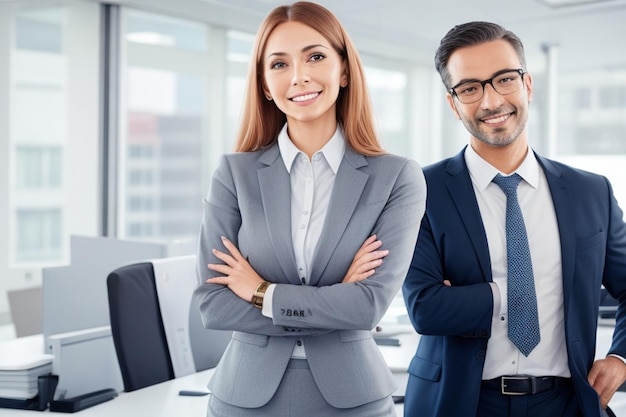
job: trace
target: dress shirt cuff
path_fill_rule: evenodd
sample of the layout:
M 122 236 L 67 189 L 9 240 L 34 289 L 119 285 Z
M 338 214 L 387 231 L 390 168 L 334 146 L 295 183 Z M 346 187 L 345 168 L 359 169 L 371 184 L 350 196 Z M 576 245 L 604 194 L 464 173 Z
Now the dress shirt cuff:
M 626 363 L 626 359 L 623 357 L 619 355 L 615 354 L 608 354 L 607 357 L 614 357 L 620 359 L 625 365 Z
M 273 293 L 276 287 L 276 284 L 270 284 L 267 289 L 264 295 L 263 300 L 262 314 L 267 317 L 273 318 L 273 312 L 272 308 L 273 302 Z
M 489 282 L 490 287 L 491 287 L 493 298 L 493 310 L 492 315 L 493 317 L 497 317 L 501 315 L 502 299 L 502 295 L 499 286 L 494 282 Z

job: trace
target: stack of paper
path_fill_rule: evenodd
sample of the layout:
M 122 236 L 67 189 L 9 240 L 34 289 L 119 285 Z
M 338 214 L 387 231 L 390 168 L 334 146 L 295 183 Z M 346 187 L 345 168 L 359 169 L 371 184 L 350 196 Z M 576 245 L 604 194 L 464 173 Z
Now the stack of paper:
M 38 392 L 38 376 L 51 373 L 53 355 L 43 353 L 43 339 L 42 335 L 36 335 L 5 341 L 0 344 L 0 398 L 23 399 L 29 399 L 35 397 Z

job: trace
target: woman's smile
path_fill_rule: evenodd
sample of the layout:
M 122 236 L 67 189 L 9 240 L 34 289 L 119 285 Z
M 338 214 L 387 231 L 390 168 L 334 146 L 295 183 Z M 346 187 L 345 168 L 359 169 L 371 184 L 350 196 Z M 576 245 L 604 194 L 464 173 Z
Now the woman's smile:
M 306 93 L 294 96 L 289 99 L 290 100 L 294 102 L 300 103 L 309 102 L 313 100 L 318 97 L 321 93 L 321 90 L 320 92 L 316 92 Z

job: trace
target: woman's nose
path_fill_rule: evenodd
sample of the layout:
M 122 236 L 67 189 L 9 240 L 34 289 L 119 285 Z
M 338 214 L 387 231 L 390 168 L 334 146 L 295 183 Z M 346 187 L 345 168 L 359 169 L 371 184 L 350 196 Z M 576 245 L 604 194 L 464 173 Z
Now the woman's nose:
M 310 80 L 306 67 L 302 65 L 294 65 L 293 68 L 292 81 L 292 85 L 296 85 L 304 83 L 308 83 Z

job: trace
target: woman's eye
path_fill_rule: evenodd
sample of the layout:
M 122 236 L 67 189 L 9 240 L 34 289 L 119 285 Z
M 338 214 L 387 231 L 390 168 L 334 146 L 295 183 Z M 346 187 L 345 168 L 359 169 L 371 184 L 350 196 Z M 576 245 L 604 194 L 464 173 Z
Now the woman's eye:
M 271 64 L 270 68 L 273 69 L 279 69 L 285 67 L 285 63 L 281 62 L 275 62 Z
M 315 53 L 317 54 L 313 54 L 310 59 L 312 61 L 319 61 L 324 59 L 325 57 L 324 55 L 320 53 Z

